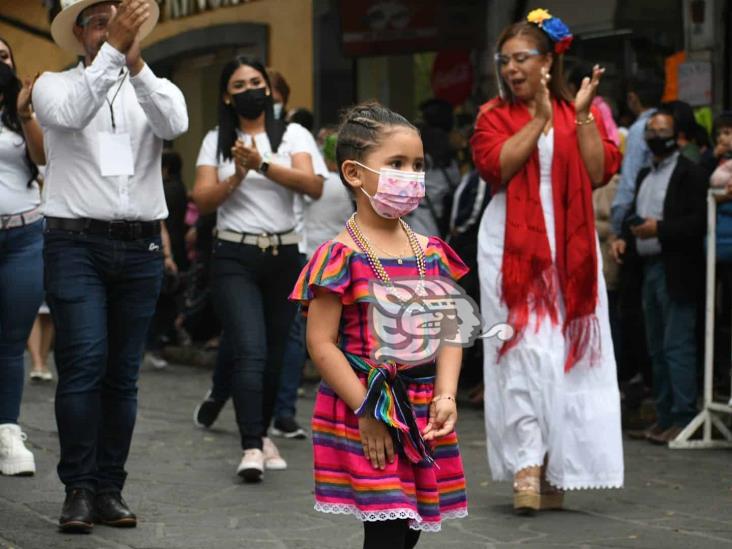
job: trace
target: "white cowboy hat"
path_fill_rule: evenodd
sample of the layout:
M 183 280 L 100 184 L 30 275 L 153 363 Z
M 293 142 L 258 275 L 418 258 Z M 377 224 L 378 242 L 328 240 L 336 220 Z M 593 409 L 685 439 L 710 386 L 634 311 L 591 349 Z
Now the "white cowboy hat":
M 51 34 L 55 42 L 63 49 L 76 54 L 81 55 L 85 54 L 83 47 L 74 34 L 73 29 L 79 14 L 85 9 L 95 4 L 98 4 L 110 0 L 61 0 L 62 11 L 58 13 L 52 22 L 51 27 Z M 154 0 L 148 0 L 150 7 L 150 16 L 146 22 L 141 26 L 139 33 L 140 39 L 144 38 L 152 31 L 158 20 L 159 16 L 159 8 L 158 3 Z

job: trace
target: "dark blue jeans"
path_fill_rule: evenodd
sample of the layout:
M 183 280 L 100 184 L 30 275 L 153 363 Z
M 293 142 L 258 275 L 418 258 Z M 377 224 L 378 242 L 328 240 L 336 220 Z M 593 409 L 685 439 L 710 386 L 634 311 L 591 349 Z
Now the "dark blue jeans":
M 642 297 L 649 353 L 653 368 L 653 389 L 656 402 L 657 423 L 662 427 L 685 426 L 696 414 L 697 387 L 696 370 L 697 366 L 696 349 L 696 304 L 692 302 L 683 302 L 670 298 L 667 288 L 665 269 L 661 259 L 645 259 Z
M 271 250 L 261 251 L 257 246 L 233 243 L 218 240 L 214 242 L 212 265 L 212 292 L 213 302 L 223 328 L 222 351 L 230 355 L 233 366 L 231 388 L 243 449 L 260 448 L 271 419 L 281 370 L 284 347 L 296 308 L 288 299 L 298 276 L 300 262 L 296 245 L 280 246 L 278 255 L 272 255 Z
M 33 323 L 43 299 L 43 221 L 40 220 L 27 226 L 0 230 L 0 424 L 9 423 L 17 424 L 19 415 L 24 381 L 24 351 Z
M 122 490 L 127 474 L 124 468 L 131 442 L 137 412 L 137 380 L 148 329 L 159 293 L 163 271 L 163 257 L 160 237 L 125 241 L 98 236 L 53 230 L 45 233 L 46 284 L 47 298 L 56 327 L 55 357 L 58 373 L 55 407 L 61 452 L 58 473 L 67 490 L 85 488 L 102 493 Z
M 279 386 L 275 403 L 274 418 L 294 417 L 296 413 L 297 392 L 301 381 L 303 368 L 307 355 L 305 341 L 305 318 L 298 312 L 295 316 L 290 328 L 285 348 Z

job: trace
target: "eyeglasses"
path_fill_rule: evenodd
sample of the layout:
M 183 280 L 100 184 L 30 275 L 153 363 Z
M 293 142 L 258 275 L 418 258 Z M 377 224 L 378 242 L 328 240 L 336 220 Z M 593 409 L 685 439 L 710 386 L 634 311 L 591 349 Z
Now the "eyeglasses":
M 507 55 L 506 54 L 496 53 L 494 56 L 494 61 L 498 66 L 503 67 L 507 65 L 511 60 L 520 65 L 524 63 L 530 58 L 542 54 L 536 49 L 530 49 L 512 53 Z
M 101 31 L 106 30 L 112 17 L 111 15 L 107 14 L 94 14 L 96 15 L 91 15 L 84 18 L 80 21 L 80 26 L 87 29 L 95 31 Z

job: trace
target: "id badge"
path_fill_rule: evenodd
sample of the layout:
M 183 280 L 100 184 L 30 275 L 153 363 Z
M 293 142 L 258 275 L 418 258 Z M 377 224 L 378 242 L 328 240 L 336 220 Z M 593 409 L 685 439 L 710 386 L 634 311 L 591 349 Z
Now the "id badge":
M 130 176 L 134 175 L 134 162 L 130 137 L 129 133 L 124 132 L 120 133 L 98 132 L 100 152 L 99 157 L 101 175 L 105 177 L 114 176 Z

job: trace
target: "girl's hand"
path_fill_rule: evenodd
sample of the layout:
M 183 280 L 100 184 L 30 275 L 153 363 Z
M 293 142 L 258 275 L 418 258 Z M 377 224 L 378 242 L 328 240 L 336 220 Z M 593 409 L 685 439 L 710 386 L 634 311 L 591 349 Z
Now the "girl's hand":
M 371 417 L 361 416 L 358 420 L 361 440 L 365 457 L 369 460 L 375 469 L 385 469 L 387 462 L 391 464 L 395 461 L 394 447 L 392 438 L 387 426 L 382 422 Z
M 606 70 L 598 65 L 593 66 L 592 78 L 586 77 L 583 80 L 581 86 L 576 95 L 575 100 L 575 110 L 578 118 L 585 118 L 589 116 L 591 104 L 596 95 L 600 80 Z
M 431 402 L 429 410 L 429 420 L 427 425 L 422 434 L 424 439 L 429 441 L 449 434 L 454 430 L 457 420 L 457 413 L 456 404 L 454 400 L 446 398 L 441 398 Z
M 535 112 L 534 116 L 545 121 L 549 121 L 552 117 L 552 106 L 550 93 L 548 87 L 548 83 L 551 77 L 548 71 L 544 67 L 541 70 L 541 80 L 539 88 L 534 98 L 535 104 Z

